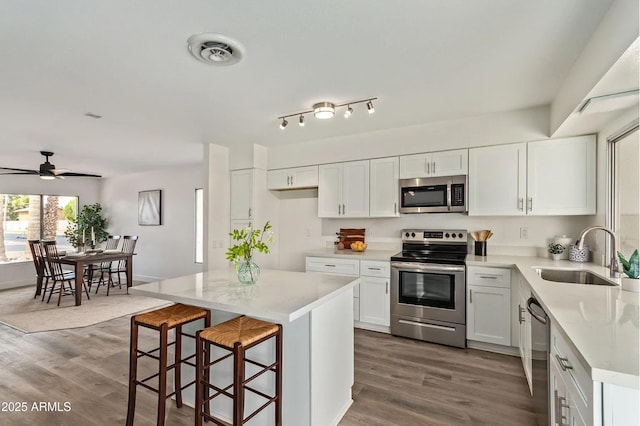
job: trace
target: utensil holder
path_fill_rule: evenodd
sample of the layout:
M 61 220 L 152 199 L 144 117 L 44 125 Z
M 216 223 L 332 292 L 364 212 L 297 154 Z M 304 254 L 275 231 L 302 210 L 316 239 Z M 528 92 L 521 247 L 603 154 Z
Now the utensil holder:
M 478 256 L 486 256 L 487 254 L 487 242 L 485 241 L 475 241 L 475 255 Z

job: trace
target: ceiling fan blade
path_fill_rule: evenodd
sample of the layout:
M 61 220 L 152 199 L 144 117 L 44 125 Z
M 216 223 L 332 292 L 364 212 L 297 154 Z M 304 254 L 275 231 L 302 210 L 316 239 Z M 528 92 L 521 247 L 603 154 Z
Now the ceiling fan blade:
M 70 172 L 72 171 L 68 169 L 54 169 L 50 171 L 55 175 L 59 175 L 63 173 Z
M 102 177 L 101 175 L 91 174 L 78 173 L 70 172 L 63 172 L 65 173 L 56 174 L 56 177 L 74 176 L 77 177 L 96 177 L 100 178 Z
M 5 175 L 36 175 L 39 173 L 23 172 L 13 172 L 3 173 L 0 169 L 0 176 Z
M 6 170 L 18 172 L 22 172 L 25 174 L 39 174 L 39 171 L 35 170 L 24 169 L 12 168 L 0 167 L 0 170 Z

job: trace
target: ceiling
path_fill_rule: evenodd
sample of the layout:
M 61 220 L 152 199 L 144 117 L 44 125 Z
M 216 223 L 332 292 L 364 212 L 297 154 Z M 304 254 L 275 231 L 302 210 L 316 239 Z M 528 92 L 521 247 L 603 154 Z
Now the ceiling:
M 610 5 L 611 0 L 349 0 L 251 0 L 239 1 L 108 0 L 87 2 L 83 0 L 0 0 L 0 130 L 0 167 L 37 168 L 42 148 L 55 151 L 54 164 L 78 172 L 93 172 L 108 176 L 201 161 L 203 142 L 226 145 L 258 143 L 267 146 L 285 144 L 547 104 L 551 102 L 569 70 Z M 246 47 L 244 60 L 227 68 L 198 63 L 187 51 L 186 42 L 191 35 L 210 31 L 234 38 Z M 353 117 L 321 121 L 310 118 L 302 129 L 292 119 L 286 130 L 280 130 L 278 116 L 309 109 L 313 103 L 324 101 L 339 103 L 377 96 L 376 113 L 368 116 L 363 103 L 355 106 Z M 85 117 L 85 112 L 104 116 L 100 119 Z

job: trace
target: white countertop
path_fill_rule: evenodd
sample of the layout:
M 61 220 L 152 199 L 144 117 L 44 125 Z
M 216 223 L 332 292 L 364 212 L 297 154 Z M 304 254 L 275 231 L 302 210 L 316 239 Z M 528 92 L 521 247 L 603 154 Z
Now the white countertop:
M 592 380 L 640 389 L 640 364 L 639 360 L 640 340 L 639 318 L 640 314 L 640 294 L 621 290 L 619 286 L 620 279 L 609 279 L 609 269 L 589 263 L 579 263 L 562 260 L 557 261 L 535 257 L 513 256 L 491 256 L 483 257 L 468 255 L 465 263 L 469 266 L 516 267 L 530 285 L 534 294 L 546 312 L 559 327 L 576 348 L 589 368 Z M 535 270 L 536 267 L 563 269 L 579 269 L 588 270 L 606 279 L 618 283 L 616 287 L 552 282 L 541 279 Z
M 304 252 L 305 256 L 336 258 L 345 258 L 363 260 L 386 261 L 390 261 L 390 257 L 396 254 L 400 250 L 389 251 L 391 250 L 383 250 L 367 249 L 363 252 L 356 252 L 349 249 L 339 250 L 332 248 L 324 248 L 320 249 L 311 250 Z
M 221 311 L 246 315 L 281 323 L 291 322 L 336 296 L 349 291 L 359 282 L 359 278 L 273 270 L 262 270 L 258 282 L 252 285 L 244 285 L 238 282 L 234 271 L 230 269 L 209 271 L 131 287 L 130 293 Z

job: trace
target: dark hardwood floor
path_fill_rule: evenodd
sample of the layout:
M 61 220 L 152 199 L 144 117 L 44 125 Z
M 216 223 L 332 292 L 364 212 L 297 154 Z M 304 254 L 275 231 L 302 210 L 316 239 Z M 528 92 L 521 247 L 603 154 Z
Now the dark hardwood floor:
M 356 329 L 354 403 L 342 421 L 341 426 L 366 425 L 522 425 L 535 424 L 526 384 L 518 358 L 469 349 L 461 350 Z M 129 331 L 129 318 L 120 318 L 89 327 L 26 335 L 0 324 L 0 424 L 37 426 L 123 425 L 126 417 Z M 136 425 L 155 425 L 156 398 L 151 392 L 140 388 L 137 400 Z M 193 410 L 186 406 L 179 410 L 171 400 L 168 404 L 167 426 L 193 425 Z M 152 333 L 141 333 L 141 342 L 152 346 L 156 340 Z M 155 366 L 151 363 L 139 367 L 150 372 Z M 14 403 L 27 404 L 26 411 L 14 411 L 25 408 Z M 50 403 L 48 407 L 37 405 L 41 402 Z

